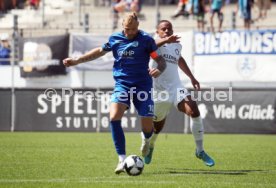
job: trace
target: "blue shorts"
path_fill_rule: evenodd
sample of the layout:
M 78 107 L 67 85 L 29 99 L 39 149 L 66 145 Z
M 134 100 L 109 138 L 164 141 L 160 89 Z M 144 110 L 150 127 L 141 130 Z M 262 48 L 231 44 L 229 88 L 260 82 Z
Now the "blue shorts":
M 211 9 L 211 13 L 213 14 L 217 13 L 219 20 L 223 20 L 223 12 L 222 14 L 221 9 Z
M 126 104 L 129 108 L 131 99 L 137 111 L 139 116 L 146 117 L 153 117 L 154 113 L 153 111 L 154 109 L 154 105 L 151 91 L 152 87 L 151 85 L 147 86 L 148 85 L 132 87 L 128 86 L 118 83 L 116 83 L 115 86 L 113 93 L 111 97 L 111 102 L 117 103 L 121 103 Z
M 222 14 L 221 9 L 211 9 L 211 13 L 212 13 L 215 14 L 213 13 Z

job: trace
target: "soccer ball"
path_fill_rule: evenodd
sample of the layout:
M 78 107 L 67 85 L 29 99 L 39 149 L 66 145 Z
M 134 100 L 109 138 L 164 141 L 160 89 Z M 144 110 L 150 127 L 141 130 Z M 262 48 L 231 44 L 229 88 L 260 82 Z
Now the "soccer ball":
M 141 174 L 143 170 L 144 166 L 144 162 L 143 161 L 139 156 L 135 155 L 130 155 L 125 159 L 124 163 L 126 164 L 124 164 L 125 170 L 126 171 L 128 175 L 133 176 L 137 176 Z

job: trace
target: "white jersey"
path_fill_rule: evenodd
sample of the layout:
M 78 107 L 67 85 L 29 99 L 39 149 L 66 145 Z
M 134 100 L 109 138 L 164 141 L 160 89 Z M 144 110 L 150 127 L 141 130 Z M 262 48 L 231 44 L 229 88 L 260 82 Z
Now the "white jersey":
M 165 90 L 170 91 L 176 85 L 181 85 L 181 83 L 178 72 L 178 63 L 179 59 L 181 56 L 181 52 L 182 48 L 181 44 L 177 43 L 173 43 L 169 44 L 166 44 L 158 48 L 158 54 L 162 56 L 165 60 L 167 66 L 163 73 L 157 78 L 153 79 L 153 88 L 159 91 L 163 91 Z M 157 67 L 157 63 L 153 60 L 151 58 L 150 65 L 149 63 L 150 68 L 155 68 Z
M 170 44 L 166 44 L 158 48 L 158 54 L 164 58 L 166 62 L 166 68 L 162 74 L 158 77 L 153 79 L 153 90 L 154 88 L 153 98 L 155 106 L 154 109 L 155 118 L 154 121 L 160 121 L 164 119 L 169 112 L 171 107 L 173 104 L 177 107 L 178 103 L 185 99 L 189 95 L 190 95 L 188 91 L 183 86 L 180 80 L 178 69 L 178 62 L 181 56 L 181 52 L 182 48 L 181 44 L 177 43 L 172 43 Z M 151 68 L 156 68 L 157 64 L 152 58 L 148 66 Z

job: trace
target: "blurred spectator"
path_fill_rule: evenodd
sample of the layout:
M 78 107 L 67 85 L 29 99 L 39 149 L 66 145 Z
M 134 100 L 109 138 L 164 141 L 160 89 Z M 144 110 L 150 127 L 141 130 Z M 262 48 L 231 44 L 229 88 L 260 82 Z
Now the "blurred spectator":
M 267 9 L 268 11 L 271 7 L 271 0 L 257 0 L 256 4 L 257 4 L 259 10 L 259 14 L 257 19 L 265 19 L 267 16 Z
M 141 8 L 141 3 L 140 5 L 139 0 L 113 0 L 113 6 L 114 10 L 120 13 L 122 12 L 129 11 L 134 12 L 138 15 Z
M 27 1 L 28 0 L 17 0 L 17 7 L 20 9 L 24 9 L 27 4 L 28 4 Z
M 5 13 L 9 10 L 17 8 L 19 3 L 20 3 L 20 0 L 0 0 L 0 13 Z
M 0 13 L 4 13 L 5 9 L 5 7 L 4 0 L 0 0 Z
M 33 10 L 34 8 L 36 11 L 39 7 L 40 0 L 29 0 L 29 4 Z
M 186 10 L 186 6 L 188 2 L 188 0 L 179 0 L 176 11 L 175 12 L 173 16 L 172 17 L 173 19 L 179 17 L 179 16 L 183 16 L 187 18 L 188 18 L 189 14 Z
M 211 32 L 215 32 L 213 21 L 215 13 L 216 15 L 216 12 L 218 17 L 219 23 L 218 32 L 219 32 L 223 31 L 221 30 L 223 21 L 223 16 L 224 18 L 222 10 L 223 4 L 223 0 L 210 0 L 211 14 L 210 18 Z
M 191 14 L 195 15 L 197 20 L 197 27 L 199 31 L 204 32 L 204 28 L 205 20 L 204 22 L 205 10 L 205 0 L 191 0 L 191 6 L 192 4 L 191 10 Z
M 101 0 L 101 1 L 100 5 L 103 6 L 109 7 L 111 4 L 111 0 Z
M 1 34 L 0 37 L 1 42 L 0 45 L 0 65 L 9 65 L 10 63 L 10 61 L 8 60 L 3 60 L 6 58 L 10 58 L 10 52 L 11 52 L 9 43 L 8 39 L 9 37 L 7 33 L 3 33 L 5 34 Z
M 17 7 L 17 0 L 11 0 L 13 10 L 14 9 Z
M 118 24 L 119 14 L 119 13 L 123 13 L 127 11 L 135 12 L 138 16 L 138 18 L 143 19 L 144 17 L 145 16 L 140 13 L 141 12 L 143 1 L 141 0 L 113 0 L 112 6 L 113 12 L 113 29 L 116 29 Z
M 244 28 L 248 30 L 250 29 L 251 19 L 251 9 L 253 6 L 253 0 L 238 0 L 237 6 L 237 10 L 239 13 L 240 17 L 244 19 Z

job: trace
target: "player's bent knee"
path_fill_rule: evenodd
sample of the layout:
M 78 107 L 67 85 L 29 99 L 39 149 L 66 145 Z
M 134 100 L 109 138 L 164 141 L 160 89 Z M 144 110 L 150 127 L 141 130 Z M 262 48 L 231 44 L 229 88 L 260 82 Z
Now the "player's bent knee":
M 153 118 L 151 117 L 141 117 L 141 123 L 143 132 L 151 132 L 153 129 Z
M 178 107 L 179 110 L 184 113 L 191 117 L 196 117 L 200 116 L 200 114 L 199 110 L 195 101 L 189 100 L 191 101 L 186 102 L 188 101 L 183 102 L 182 106 L 181 103 Z
M 110 114 L 110 121 L 112 121 L 121 120 L 123 115 L 123 114 L 124 113 L 120 112 L 111 111 Z
M 162 131 L 163 127 L 164 126 L 154 126 L 154 133 L 157 134 L 158 134 Z
M 188 115 L 193 118 L 198 117 L 200 116 L 200 112 L 197 110 L 193 111 L 192 109 L 191 111 Z
M 201 116 L 200 115 L 200 113 L 198 108 L 196 104 L 193 106 L 192 107 L 190 111 L 190 115 L 189 116 L 193 117 L 193 118 Z
M 122 117 L 116 116 L 110 116 L 110 121 L 114 121 L 121 120 Z
M 163 119 L 163 120 L 155 122 L 154 123 L 154 133 L 156 133 L 157 134 L 161 132 L 163 128 L 165 123 L 165 119 Z

